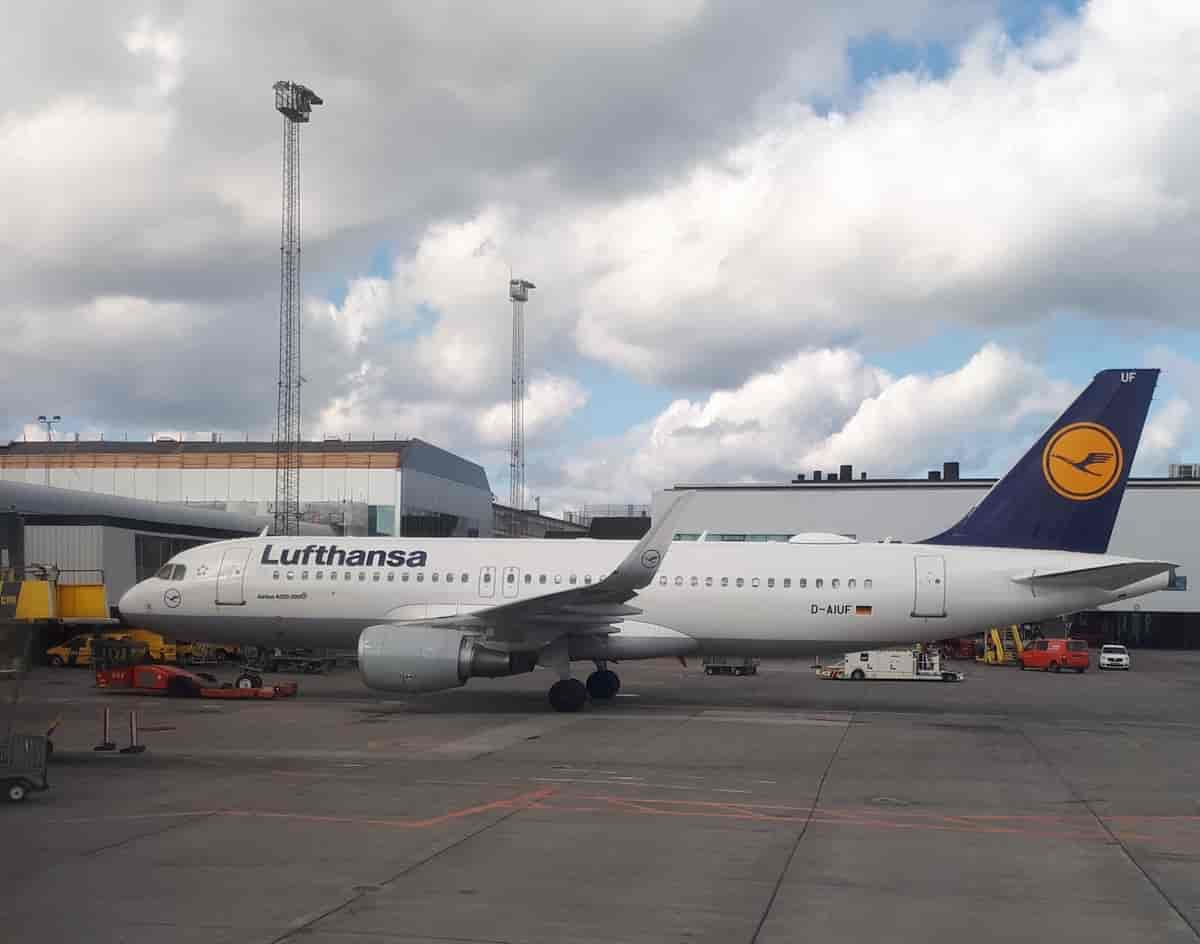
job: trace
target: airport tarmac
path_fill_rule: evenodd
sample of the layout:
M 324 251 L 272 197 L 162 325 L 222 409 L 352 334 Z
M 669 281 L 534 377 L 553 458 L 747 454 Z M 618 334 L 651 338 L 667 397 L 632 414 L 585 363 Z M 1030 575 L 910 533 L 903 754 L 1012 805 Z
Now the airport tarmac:
M 0 807 L 0 937 L 15 941 L 309 942 L 316 944 L 455 942 L 1113 941 L 1182 942 L 1200 939 L 1200 653 L 1133 652 L 1133 672 L 1050 675 L 962 663 L 964 683 L 822 681 L 803 663 L 765 662 L 758 676 L 705 678 L 698 665 L 664 661 L 618 665 L 624 685 L 616 701 L 564 716 L 546 707 L 547 673 L 470 684 L 454 693 L 386 698 L 364 690 L 353 669 L 301 677 L 298 699 L 247 704 L 121 696 L 96 692 L 86 671 L 38 669 L 25 684 L 16 724 L 33 730 L 60 716 L 50 792 Z M 148 751 L 141 755 L 96 754 L 99 711 L 106 704 L 119 722 L 136 706 Z

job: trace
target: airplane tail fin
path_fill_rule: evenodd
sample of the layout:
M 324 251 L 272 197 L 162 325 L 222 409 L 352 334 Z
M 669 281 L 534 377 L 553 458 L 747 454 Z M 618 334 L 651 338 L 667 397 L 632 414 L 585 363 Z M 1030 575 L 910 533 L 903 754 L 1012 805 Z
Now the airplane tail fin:
M 928 544 L 989 546 L 1101 553 L 1106 552 L 1157 381 L 1159 370 L 1113 370 L 1102 371 L 1014 467 L 953 527 L 923 542 Z

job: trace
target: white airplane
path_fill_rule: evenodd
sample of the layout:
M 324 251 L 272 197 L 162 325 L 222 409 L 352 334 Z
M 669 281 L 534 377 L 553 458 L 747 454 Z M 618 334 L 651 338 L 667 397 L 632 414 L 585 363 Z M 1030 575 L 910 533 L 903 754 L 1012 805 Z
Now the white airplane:
M 691 493 L 682 492 L 641 541 L 372 538 L 309 539 L 273 536 L 217 542 L 184 551 L 120 598 L 123 620 L 177 638 L 292 648 L 357 646 L 362 680 L 372 689 L 411 693 L 455 688 L 475 676 L 500 677 L 548 667 L 558 675 L 548 699 L 557 711 L 576 711 L 592 699 L 612 699 L 621 685 L 609 662 L 707 653 L 781 657 L 845 651 L 965 635 L 991 626 L 1043 620 L 1166 588 L 1174 575 L 1172 563 L 1110 556 L 1105 553 L 1157 379 L 1157 370 L 1103 371 L 1004 478 L 956 526 L 922 543 L 860 543 L 835 534 L 799 534 L 786 543 L 743 544 L 671 541 Z M 596 664 L 585 685 L 571 676 L 571 661 Z

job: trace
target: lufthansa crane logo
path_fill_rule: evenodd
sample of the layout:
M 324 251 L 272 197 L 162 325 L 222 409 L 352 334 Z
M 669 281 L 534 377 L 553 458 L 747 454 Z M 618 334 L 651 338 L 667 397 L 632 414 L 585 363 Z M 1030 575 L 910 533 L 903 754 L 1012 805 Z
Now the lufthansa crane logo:
M 170 608 L 175 608 L 181 605 L 182 599 L 180 591 L 174 588 L 170 588 L 164 592 L 163 600 L 166 606 Z
M 1092 422 L 1080 422 L 1063 427 L 1052 435 L 1043 452 L 1042 463 L 1044 475 L 1051 488 L 1062 497 L 1076 501 L 1089 501 L 1105 495 L 1117 482 L 1123 468 L 1123 453 L 1118 439 L 1108 428 Z
M 657 567 L 661 560 L 661 555 L 659 551 L 651 549 L 644 552 L 641 558 L 642 565 L 648 569 L 653 569 Z

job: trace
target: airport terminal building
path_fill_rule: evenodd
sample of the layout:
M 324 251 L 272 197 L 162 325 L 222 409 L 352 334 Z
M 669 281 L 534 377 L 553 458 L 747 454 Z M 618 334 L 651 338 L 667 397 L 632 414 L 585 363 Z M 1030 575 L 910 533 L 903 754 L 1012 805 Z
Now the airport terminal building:
M 851 536 L 861 541 L 920 541 L 937 534 L 956 522 L 981 500 L 996 479 L 958 479 L 956 465 L 949 463 L 935 478 L 918 480 L 853 478 L 848 466 L 833 475 L 778 484 L 683 484 L 655 493 L 652 513 L 656 517 L 676 490 L 695 490 L 698 494 L 685 510 L 675 537 L 681 540 L 742 541 L 785 541 L 800 532 L 831 532 Z M 1133 645 L 1188 649 L 1200 649 L 1200 537 L 1196 534 L 1200 515 L 1200 480 L 1185 478 L 1130 478 L 1108 550 L 1114 554 L 1178 563 L 1177 589 L 1155 593 L 1074 617 L 1072 630 L 1093 639 L 1118 640 Z
M 299 487 L 302 519 L 310 524 L 330 526 L 340 533 L 381 536 L 491 536 L 493 529 L 492 495 L 485 470 L 479 465 L 421 440 L 356 441 L 335 439 L 301 444 Z M 160 439 L 152 442 L 102 441 L 13 442 L 0 448 L 0 481 L 40 485 L 153 502 L 183 504 L 249 515 L 270 515 L 275 493 L 275 447 L 273 443 L 215 441 Z

